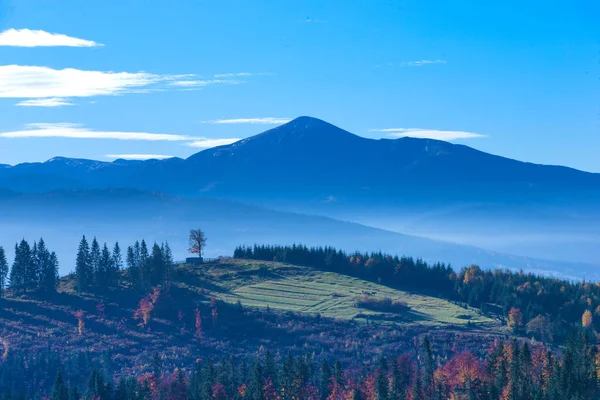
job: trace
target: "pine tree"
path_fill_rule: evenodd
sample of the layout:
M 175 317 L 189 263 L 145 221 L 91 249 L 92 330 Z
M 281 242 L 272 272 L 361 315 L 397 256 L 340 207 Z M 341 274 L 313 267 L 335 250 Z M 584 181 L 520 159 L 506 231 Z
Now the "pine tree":
M 322 399 L 326 399 L 330 393 L 331 379 L 332 375 L 330 367 L 326 359 L 323 359 L 321 366 L 321 371 L 320 390 Z
M 423 344 L 424 351 L 424 355 L 423 366 L 424 367 L 423 374 L 423 389 L 426 395 L 430 395 L 433 391 L 434 387 L 434 363 L 430 340 L 429 342 L 429 336 L 425 336 Z
M 83 236 L 81 240 L 79 245 L 78 250 L 76 261 L 76 270 L 75 270 L 77 281 L 77 291 L 82 292 L 88 290 L 92 286 L 93 282 L 93 272 L 90 253 L 89 245 L 85 236 Z
M 91 399 L 108 400 L 109 396 L 108 389 L 104 378 L 99 370 L 93 369 L 90 375 L 88 382 L 86 393 L 86 398 Z
M 378 400 L 386 400 L 389 398 L 388 371 L 388 366 L 387 361 L 383 356 L 380 361 L 380 365 L 377 371 L 376 378 L 376 389 Z
M 37 244 L 37 249 L 35 253 L 35 264 L 36 262 L 39 276 L 39 286 L 40 290 L 49 293 L 57 292 L 56 291 L 58 280 L 58 260 L 56 254 L 48 250 L 43 239 L 41 239 Z
M 111 284 L 112 269 L 113 269 L 112 263 L 113 261 L 112 256 L 105 242 L 100 253 L 95 273 L 96 277 L 95 278 L 97 288 L 102 292 L 105 292 Z
M 94 289 L 98 289 L 98 283 L 97 279 L 100 273 L 100 269 L 101 253 L 100 247 L 96 237 L 94 237 L 91 244 L 90 249 L 90 261 L 92 276 L 92 280 L 91 285 Z
M 112 267 L 113 267 L 112 271 L 111 284 L 116 287 L 119 283 L 120 272 L 123 268 L 123 261 L 120 247 L 118 242 L 116 242 L 113 249 L 112 254 Z
M 53 387 L 51 393 L 51 400 L 69 400 L 69 389 L 66 383 L 63 378 L 61 370 L 60 369 L 55 379 Z
M 169 245 L 168 242 L 165 242 L 164 247 L 164 276 L 165 283 L 167 286 L 170 284 L 174 262 L 173 260 L 173 256 Z
M 140 282 L 139 284 L 140 279 L 139 262 L 139 242 L 136 241 L 135 246 L 129 246 L 127 250 L 127 255 L 126 260 L 129 274 L 132 285 L 135 288 L 139 288 Z
M 140 276 L 140 282 L 142 290 L 146 290 L 150 287 L 151 283 L 150 281 L 151 277 L 150 265 L 149 260 L 149 254 L 147 246 L 145 240 L 141 240 L 139 247 L 139 256 L 138 261 Z
M 0 246 L 0 298 L 4 297 L 4 292 L 6 287 L 6 283 L 8 276 L 9 270 L 9 266 L 6 257 L 5 253 L 4 248 Z
M 264 368 L 264 375 L 265 379 L 270 379 L 273 385 L 278 386 L 277 368 L 275 362 L 274 358 L 270 350 L 267 350 L 265 355 Z
M 261 364 L 256 360 L 252 368 L 252 373 L 247 392 L 247 398 L 250 400 L 264 400 L 263 389 L 263 384 L 264 380 L 263 369 Z M 285 391 L 287 388 L 284 387 L 284 398 L 290 398 L 289 395 Z
M 20 243 L 15 245 L 15 256 L 9 277 L 10 287 L 19 292 L 26 291 L 28 283 L 27 278 L 27 273 L 32 262 L 32 258 L 31 249 L 28 243 L 23 239 Z
M 156 243 L 154 243 L 152 249 L 152 253 L 149 260 L 147 272 L 149 281 L 152 286 L 162 283 L 164 276 L 164 263 L 163 252 L 160 246 Z

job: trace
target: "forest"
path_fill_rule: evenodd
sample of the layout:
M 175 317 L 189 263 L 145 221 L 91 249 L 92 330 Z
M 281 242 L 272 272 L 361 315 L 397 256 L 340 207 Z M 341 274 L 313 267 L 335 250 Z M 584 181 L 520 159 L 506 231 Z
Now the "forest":
M 287 352 L 273 343 L 236 356 L 218 356 L 220 343 L 214 341 L 216 350 L 209 354 L 204 345 L 189 347 L 191 354 L 178 361 L 150 348 L 143 350 L 145 363 L 128 368 L 122 361 L 122 348 L 114 346 L 98 354 L 65 346 L 14 352 L 6 344 L 0 358 L 0 399 L 104 400 L 121 399 L 360 399 L 364 400 L 427 399 L 592 399 L 597 397 L 600 374 L 600 357 L 597 346 L 597 315 L 599 308 L 599 286 L 588 282 L 572 282 L 515 271 L 485 270 L 473 265 L 456 272 L 448 265 L 377 253 L 346 253 L 329 247 L 311 248 L 304 246 L 257 246 L 235 248 L 234 259 L 274 261 L 359 277 L 379 284 L 448 299 L 502 319 L 511 333 L 511 337 L 490 336 L 485 351 L 458 350 L 443 353 L 438 350 L 451 344 L 437 342 L 445 337 L 427 334 L 413 337 L 412 349 L 395 354 L 381 353 L 376 363 L 366 362 L 358 353 L 341 361 L 332 354 L 309 352 Z M 149 246 L 143 239 L 128 246 L 123 256 L 119 243 L 101 245 L 95 237 L 90 242 L 84 235 L 79 244 L 73 272 L 65 278 L 72 280 L 77 296 L 113 299 L 133 293 L 137 298 L 137 307 L 132 317 L 139 335 L 156 328 L 151 319 L 179 310 L 179 320 L 184 316 L 171 282 L 188 273 L 188 266 L 175 264 L 168 242 Z M 38 298 L 51 303 L 59 293 L 58 259 L 41 238 L 30 245 L 24 238 L 16 246 L 12 267 L 7 261 L 4 249 L 0 246 L 0 315 L 7 299 L 33 300 Z M 229 322 L 252 315 L 262 325 L 271 314 L 256 311 L 210 298 L 207 304 L 187 305 L 193 326 L 190 341 L 201 343 L 206 334 L 218 340 Z M 376 302 L 370 296 L 359 296 L 357 303 L 366 309 L 381 308 L 392 313 L 411 312 L 406 304 L 391 298 Z M 90 328 L 84 324 L 94 322 L 80 310 L 73 313 L 81 337 Z M 102 300 L 95 306 L 99 318 L 104 318 L 106 304 Z M 325 329 L 332 322 L 316 317 L 311 319 Z M 287 313 L 288 321 L 304 321 L 305 316 Z M 391 332 L 396 328 L 373 326 L 374 331 Z M 0 334 L 0 344 L 8 331 L 5 327 Z M 201 254 L 202 249 L 196 247 L 194 253 Z M 181 335 L 187 335 L 184 323 Z M 201 314 L 210 317 L 206 323 Z
M 290 355 L 276 358 L 268 348 L 259 356 L 249 359 L 228 358 L 199 360 L 190 371 L 181 369 L 165 370 L 158 352 L 153 355 L 149 372 L 137 374 L 115 376 L 110 354 L 106 354 L 100 362 L 93 362 L 83 352 L 63 360 L 50 351 L 35 355 L 6 357 L 2 362 L 0 370 L 0 397 L 4 400 L 31 398 L 58 400 L 132 400 L 155 399 L 183 400 L 236 399 L 262 400 L 295 399 L 320 400 L 464 399 L 499 400 L 503 399 L 522 400 L 559 400 L 593 399 L 598 394 L 597 355 L 595 347 L 590 345 L 585 333 L 571 335 L 559 357 L 541 344 L 531 345 L 514 340 L 510 343 L 496 342 L 483 361 L 468 352 L 461 352 L 445 362 L 436 359 L 427 336 L 411 353 L 388 358 L 382 357 L 374 369 L 361 368 L 360 364 L 343 367 L 339 361 L 323 359 L 319 360 L 310 354 L 294 357 Z

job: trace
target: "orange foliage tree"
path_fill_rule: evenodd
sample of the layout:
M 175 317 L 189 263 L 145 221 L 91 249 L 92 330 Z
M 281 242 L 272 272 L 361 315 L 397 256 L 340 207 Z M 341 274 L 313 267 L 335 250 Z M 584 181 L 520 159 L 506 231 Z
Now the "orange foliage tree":
M 583 313 L 582 318 L 582 326 L 585 328 L 589 328 L 592 326 L 593 320 L 592 314 L 590 310 L 587 310 Z
M 523 315 L 520 309 L 516 308 L 511 308 L 509 312 L 507 324 L 509 328 L 510 329 L 515 333 L 520 331 L 522 329 L 523 325 Z

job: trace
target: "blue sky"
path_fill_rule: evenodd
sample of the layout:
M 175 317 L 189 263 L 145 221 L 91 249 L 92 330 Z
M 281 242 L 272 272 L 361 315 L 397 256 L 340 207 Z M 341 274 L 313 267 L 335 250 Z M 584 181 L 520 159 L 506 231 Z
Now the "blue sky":
M 244 1 L 64 0 L 58 1 L 0 0 L 0 163 L 13 164 L 26 161 L 43 161 L 55 155 L 110 160 L 117 156 L 144 157 L 150 155 L 187 157 L 202 148 L 259 133 L 289 118 L 304 115 L 319 117 L 359 135 L 376 138 L 403 135 L 449 138 L 484 151 L 526 161 L 565 165 L 600 173 L 600 57 L 600 3 L 593 1 L 513 1 L 495 2 L 457 1 Z

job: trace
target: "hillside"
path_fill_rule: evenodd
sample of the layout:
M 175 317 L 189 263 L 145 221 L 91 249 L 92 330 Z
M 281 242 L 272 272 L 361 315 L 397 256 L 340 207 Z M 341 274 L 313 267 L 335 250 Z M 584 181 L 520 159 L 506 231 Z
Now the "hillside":
M 409 350 L 413 338 L 429 331 L 433 336 L 456 341 L 453 351 L 462 347 L 472 349 L 489 342 L 495 334 L 506 334 L 499 322 L 482 316 L 472 309 L 460 307 L 444 300 L 393 289 L 336 273 L 320 272 L 309 268 L 270 262 L 226 259 L 198 266 L 180 265 L 174 272 L 170 290 L 162 288 L 146 325 L 133 317 L 143 295 L 132 290 L 125 274 L 117 292 L 103 296 L 77 294 L 73 289 L 74 282 L 72 275 L 61 279 L 58 294 L 48 297 L 10 296 L 0 301 L 1 342 L 4 352 L 17 354 L 22 351 L 33 352 L 47 348 L 66 353 L 89 350 L 94 358 L 109 350 L 118 351 L 118 366 L 142 368 L 150 356 L 148 349 L 164 353 L 165 365 L 192 364 L 197 357 L 207 357 L 211 354 L 252 355 L 263 345 L 285 355 L 286 351 L 326 353 L 340 358 L 357 357 L 367 360 L 372 359 L 381 351 L 399 353 Z M 389 297 L 404 302 L 407 308 L 399 312 L 380 312 L 357 306 L 356 301 L 364 292 L 368 292 L 375 298 Z M 197 335 L 196 308 L 200 311 L 202 338 Z M 81 309 L 83 326 L 80 335 L 76 313 Z

